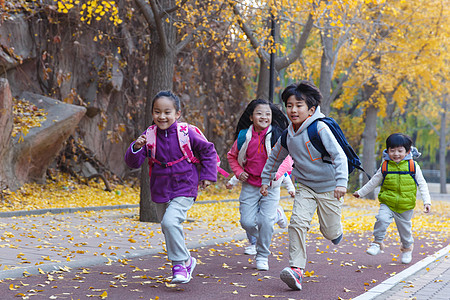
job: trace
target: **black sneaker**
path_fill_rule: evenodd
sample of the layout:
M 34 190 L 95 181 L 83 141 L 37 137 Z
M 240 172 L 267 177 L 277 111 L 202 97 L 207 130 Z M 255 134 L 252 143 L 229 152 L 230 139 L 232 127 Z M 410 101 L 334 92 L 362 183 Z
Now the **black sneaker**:
M 343 234 L 340 235 L 340 236 L 335 239 L 332 240 L 332 243 L 336 245 L 340 243 L 343 237 Z
M 290 267 L 286 267 L 281 271 L 280 275 L 280 279 L 290 287 L 291 289 L 296 290 L 301 290 L 302 288 L 303 270 L 299 268 Z

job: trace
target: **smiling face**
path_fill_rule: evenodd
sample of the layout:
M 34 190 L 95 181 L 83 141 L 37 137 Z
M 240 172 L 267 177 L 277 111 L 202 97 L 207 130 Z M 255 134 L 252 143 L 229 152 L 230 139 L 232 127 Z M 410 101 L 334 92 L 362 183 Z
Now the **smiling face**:
M 153 105 L 152 116 L 153 120 L 159 129 L 165 130 L 170 127 L 181 115 L 181 111 L 177 111 L 173 100 L 167 97 L 163 96 L 155 100 Z
M 269 105 L 263 104 L 258 104 L 255 108 L 252 115 L 250 117 L 250 121 L 252 121 L 255 132 L 259 132 L 267 128 L 272 122 L 272 111 Z
M 388 148 L 387 152 L 390 159 L 396 163 L 398 163 L 402 161 L 406 156 L 406 155 L 410 153 L 410 151 L 406 151 L 405 147 L 401 146 L 397 147 L 392 147 Z
M 305 101 L 303 100 L 297 100 L 294 94 L 287 99 L 286 104 L 286 112 L 289 118 L 293 125 L 294 130 L 297 131 L 306 119 L 312 115 L 315 111 L 315 107 L 311 107 L 309 110 Z

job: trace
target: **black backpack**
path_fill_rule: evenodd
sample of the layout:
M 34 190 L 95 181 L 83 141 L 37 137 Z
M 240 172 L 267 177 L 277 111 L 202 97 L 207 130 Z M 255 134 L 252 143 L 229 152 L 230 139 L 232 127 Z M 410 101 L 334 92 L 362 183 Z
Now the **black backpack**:
M 323 144 L 318 133 L 317 126 L 317 121 L 322 121 L 328 126 L 338 142 L 342 148 L 347 157 L 348 165 L 348 173 L 350 174 L 355 168 L 360 170 L 365 173 L 370 180 L 370 177 L 364 170 L 361 166 L 361 162 L 359 158 L 353 149 L 349 144 L 345 136 L 340 127 L 334 119 L 330 117 L 325 117 L 323 118 L 319 118 L 313 121 L 307 128 L 308 136 L 313 146 L 321 153 L 323 162 L 327 163 L 332 164 L 331 160 L 326 159 L 330 157 Z M 287 133 L 288 133 L 287 129 L 282 133 L 281 140 L 281 145 L 287 150 Z

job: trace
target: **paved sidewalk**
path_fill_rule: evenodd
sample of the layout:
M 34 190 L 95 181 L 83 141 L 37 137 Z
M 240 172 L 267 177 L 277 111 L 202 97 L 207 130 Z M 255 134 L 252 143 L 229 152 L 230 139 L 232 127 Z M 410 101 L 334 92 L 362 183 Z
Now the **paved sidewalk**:
M 378 300 L 390 300 L 409 299 L 426 300 L 430 299 L 437 300 L 446 300 L 450 299 L 450 244 L 433 255 L 429 256 L 396 275 L 386 280 L 370 290 L 354 299 L 355 300 L 367 300 L 371 299 Z
M 40 274 L 66 267 L 72 268 L 92 266 L 122 259 L 127 259 L 156 254 L 163 251 L 164 237 L 160 229 L 160 224 L 130 221 L 136 216 L 136 210 L 130 209 L 110 211 L 97 211 L 78 213 L 33 215 L 16 217 L 0 218 L 0 242 L 0 280 L 8 278 L 16 278 L 31 274 Z M 245 239 L 245 235 L 242 229 L 236 226 L 230 226 L 218 232 L 211 231 L 206 224 L 199 224 L 192 226 L 188 224 L 183 225 L 187 233 L 187 244 L 190 249 L 229 241 L 233 239 Z
M 49 214 L 0 218 L 0 280 L 38 275 L 57 270 L 103 265 L 116 261 L 163 254 L 164 239 L 158 224 L 131 221 L 136 217 L 137 209 L 130 208 L 121 210 L 95 211 L 81 213 Z M 450 291 L 450 245 L 433 254 L 428 256 L 393 276 L 353 299 L 396 299 L 406 299 L 414 297 L 418 299 L 449 299 Z M 223 243 L 242 240 L 242 246 L 245 246 L 245 235 L 242 229 L 231 222 L 228 227 L 218 230 L 212 229 L 206 224 L 196 222 L 194 226 L 185 223 L 188 246 L 191 249 Z M 352 254 L 347 250 L 341 250 L 347 254 Z M 365 255 L 362 248 L 359 255 Z M 279 229 L 275 232 L 285 232 Z M 284 244 L 286 235 L 283 235 Z

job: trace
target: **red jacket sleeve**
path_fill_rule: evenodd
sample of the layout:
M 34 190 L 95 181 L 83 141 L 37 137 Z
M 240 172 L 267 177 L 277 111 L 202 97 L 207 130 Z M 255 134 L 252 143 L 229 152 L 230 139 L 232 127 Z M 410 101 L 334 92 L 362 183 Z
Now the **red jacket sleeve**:
M 239 165 L 238 160 L 239 151 L 237 148 L 237 140 L 236 140 L 233 145 L 229 152 L 227 154 L 227 158 L 230 166 L 236 177 L 239 178 L 239 175 L 245 170 Z

